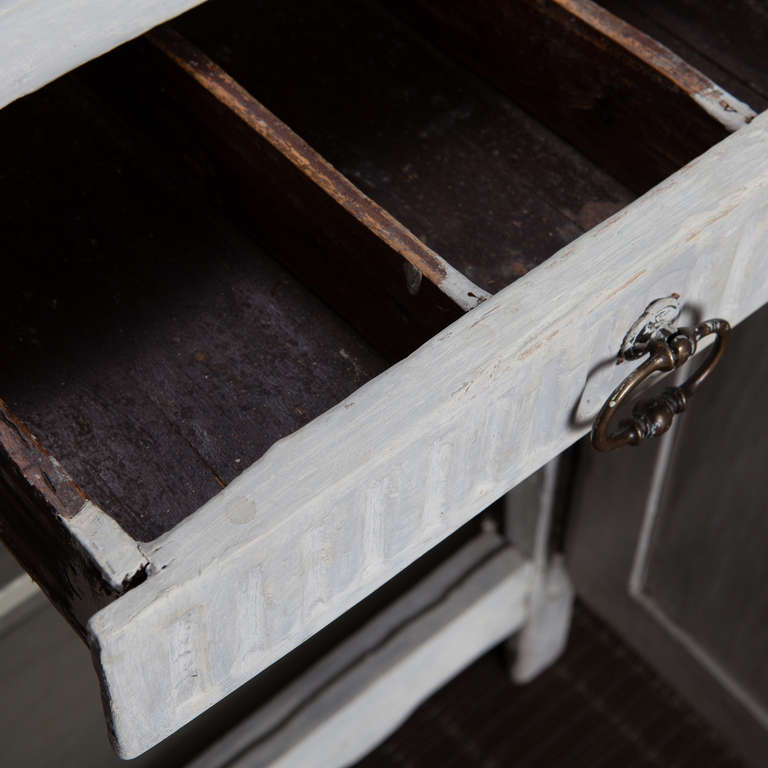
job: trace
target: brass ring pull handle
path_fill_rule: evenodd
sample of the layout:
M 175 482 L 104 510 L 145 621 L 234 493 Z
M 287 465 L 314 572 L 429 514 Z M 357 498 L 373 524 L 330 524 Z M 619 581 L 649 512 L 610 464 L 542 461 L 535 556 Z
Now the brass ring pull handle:
M 600 451 L 608 451 L 626 445 L 636 446 L 644 439 L 661 435 L 669 429 L 675 415 L 685 410 L 687 402 L 718 364 L 728 343 L 731 328 L 727 321 L 720 319 L 711 319 L 693 328 L 680 328 L 666 337 L 655 340 L 649 344 L 650 357 L 636 369 L 615 389 L 598 414 L 593 425 L 591 437 L 594 448 Z M 632 418 L 621 422 L 617 431 L 611 434 L 609 428 L 611 420 L 619 406 L 638 385 L 655 371 L 670 371 L 683 365 L 696 351 L 698 341 L 711 334 L 717 334 L 717 339 L 707 359 L 681 386 L 668 388 L 659 397 L 636 404 L 632 411 Z

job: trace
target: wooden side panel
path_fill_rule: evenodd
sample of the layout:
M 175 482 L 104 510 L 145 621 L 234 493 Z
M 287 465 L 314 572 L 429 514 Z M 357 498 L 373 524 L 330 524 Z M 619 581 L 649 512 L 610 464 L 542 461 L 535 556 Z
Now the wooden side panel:
M 407 358 L 296 433 L 283 440 L 206 505 L 146 549 L 154 570 L 150 578 L 93 617 L 89 630 L 118 747 L 125 756 L 138 754 L 214 703 L 344 612 L 583 434 L 603 400 L 626 373 L 614 363 L 625 332 L 652 299 L 678 292 L 690 311 L 738 322 L 768 300 L 768 154 L 768 115 L 763 115 L 634 203 L 465 316 Z
M 397 360 L 486 298 L 489 294 L 471 282 L 361 191 L 202 52 L 168 27 L 152 31 L 148 38 L 166 58 L 162 70 L 171 79 L 173 96 L 206 127 L 213 138 L 218 157 L 233 171 L 239 195 L 272 252 L 330 302 L 383 353 Z
M 751 0 L 730 0 L 726 2 L 697 2 L 693 0 L 602 0 L 601 5 L 676 51 L 735 95 L 759 110 L 768 109 L 768 69 L 765 65 L 765 51 L 768 46 L 768 4 Z
M 89 89 L 85 76 L 105 71 L 107 62 L 101 60 L 0 112 L 0 134 L 13 149 L 3 166 L 4 184 L 9 191 L 0 210 L 0 230 L 3 234 L 3 322 L 0 326 L 0 395 L 77 482 L 85 494 L 137 541 L 151 541 L 203 504 L 276 442 L 334 405 L 386 368 L 386 363 L 338 315 L 264 252 L 245 223 L 219 198 L 219 188 L 195 165 L 194 144 L 172 110 L 156 110 L 142 99 L 119 112 Z M 123 101 L 127 91 L 113 82 L 113 92 Z
M 135 543 L 87 499 L 55 459 L 47 454 L 23 425 L 13 415 L 4 403 L 0 402 L 0 536 L 26 570 L 40 585 L 61 612 L 79 633 L 84 634 L 86 622 L 94 612 L 115 598 L 126 588 L 143 579 L 146 562 Z
M 401 6 L 427 35 L 447 50 L 460 55 L 467 64 L 496 84 L 499 88 L 635 191 L 644 191 L 750 120 L 754 113 L 668 49 L 588 0 L 482 0 L 468 4 L 459 0 L 424 0 Z
M 550 257 L 552 253 L 632 200 L 634 196 L 570 145 L 554 135 L 502 93 L 435 48 L 375 0 L 339 0 L 333 3 L 308 3 L 303 0 L 226 0 L 201 7 L 173 24 L 359 188 L 453 266 L 492 294 Z

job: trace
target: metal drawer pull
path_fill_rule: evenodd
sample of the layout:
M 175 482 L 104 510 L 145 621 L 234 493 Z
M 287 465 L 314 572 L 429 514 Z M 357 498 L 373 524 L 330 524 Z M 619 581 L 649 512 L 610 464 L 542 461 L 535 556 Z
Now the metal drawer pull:
M 636 369 L 615 389 L 598 414 L 593 424 L 591 437 L 594 448 L 600 451 L 608 451 L 626 445 L 636 446 L 644 439 L 661 435 L 669 429 L 675 415 L 685 410 L 688 398 L 692 396 L 720 361 L 729 340 L 731 327 L 727 321 L 720 319 L 710 319 L 693 328 L 680 328 L 665 337 L 653 341 L 647 346 L 651 357 Z M 618 431 L 610 435 L 609 427 L 612 416 L 634 388 L 656 371 L 670 371 L 680 367 L 696 352 L 698 341 L 714 332 L 718 337 L 707 359 L 681 386 L 668 388 L 656 398 L 637 403 L 632 410 L 632 419 L 621 421 Z

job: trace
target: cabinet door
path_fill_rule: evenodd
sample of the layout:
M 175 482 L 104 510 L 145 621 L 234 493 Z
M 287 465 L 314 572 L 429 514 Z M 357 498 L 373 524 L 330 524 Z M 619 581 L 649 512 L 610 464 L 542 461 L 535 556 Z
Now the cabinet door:
M 768 590 L 768 490 L 765 483 L 768 466 L 768 360 L 763 353 L 768 326 L 768 307 L 762 308 L 736 329 L 721 367 L 698 393 L 670 435 L 635 448 L 602 455 L 583 443 L 568 540 L 569 565 L 578 592 L 707 717 L 755 765 L 768 765 Z

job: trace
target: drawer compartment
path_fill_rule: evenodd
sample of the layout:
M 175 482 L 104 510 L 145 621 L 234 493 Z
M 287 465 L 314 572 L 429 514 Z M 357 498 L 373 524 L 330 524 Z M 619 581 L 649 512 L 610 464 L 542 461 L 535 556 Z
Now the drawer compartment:
M 632 199 L 629 191 L 482 81 L 446 58 L 401 21 L 372 3 L 320 6 L 230 3 L 206 5 L 177 24 L 256 91 L 265 107 L 201 51 L 171 30 L 157 30 L 147 42 L 118 52 L 3 112 L 4 129 L 19 151 L 6 176 L 17 192 L 3 219 L 15 258 L 7 279 L 18 286 L 4 343 L 7 363 L 0 384 L 7 406 L 75 480 L 74 507 L 87 497 L 137 541 L 152 541 L 188 516 L 279 440 L 320 414 L 471 308 Z M 351 327 L 313 295 L 314 291 L 336 307 Z M 40 209 L 46 212 L 46 227 L 38 226 Z
M 486 291 L 495 292 L 546 259 L 552 252 L 631 200 L 627 190 L 530 117 L 509 99 L 429 44 L 401 20 L 372 2 L 313 4 L 268 2 L 229 2 L 204 5 L 173 25 L 359 188 L 453 266 Z
M 135 129 L 94 101 L 88 89 L 64 81 L 26 103 L 15 105 L 1 115 L 5 137 L 16 146 L 18 162 L 4 171 L 15 194 L 4 207 L 2 227 L 12 255 L 4 277 L 13 288 L 5 303 L 11 320 L 3 325 L 4 365 L 0 374 L 0 390 L 9 407 L 66 468 L 80 488 L 138 541 L 152 540 L 195 510 L 280 439 L 327 410 L 386 367 L 381 357 L 353 330 L 264 252 L 240 221 L 228 211 L 217 189 L 185 159 L 185 148 L 170 130 L 161 140 Z M 27 107 L 40 109 L 34 121 Z

